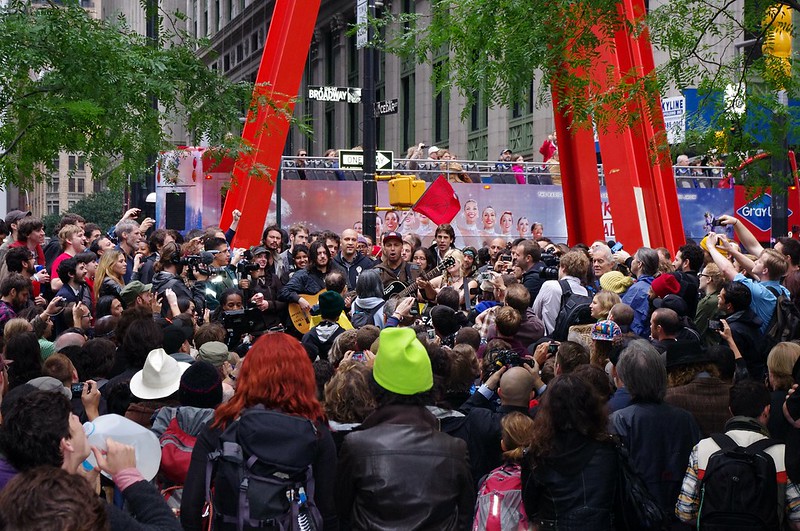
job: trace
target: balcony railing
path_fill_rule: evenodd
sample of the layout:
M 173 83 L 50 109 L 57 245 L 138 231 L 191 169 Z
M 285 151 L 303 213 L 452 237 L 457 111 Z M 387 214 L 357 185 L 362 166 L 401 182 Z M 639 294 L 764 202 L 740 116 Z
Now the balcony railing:
M 518 162 L 455 160 L 443 161 L 424 159 L 394 159 L 392 170 L 385 170 L 376 172 L 384 175 L 397 173 L 412 174 L 425 181 L 431 182 L 441 175 L 453 181 L 493 184 L 513 184 L 546 185 L 561 184 L 560 165 L 555 162 Z M 283 157 L 280 171 L 283 180 L 351 181 L 363 181 L 363 170 L 338 169 L 338 160 L 334 158 L 314 157 Z M 718 167 L 688 166 L 673 166 L 677 188 L 716 188 L 725 176 L 724 168 Z M 601 163 L 597 167 L 601 186 L 605 184 L 605 175 Z

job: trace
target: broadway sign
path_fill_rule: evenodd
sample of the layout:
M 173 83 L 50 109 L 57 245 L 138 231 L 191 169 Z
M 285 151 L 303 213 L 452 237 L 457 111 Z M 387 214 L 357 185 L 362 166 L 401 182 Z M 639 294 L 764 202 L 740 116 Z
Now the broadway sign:
M 357 104 L 361 102 L 361 89 L 357 88 L 326 86 L 309 86 L 308 91 L 308 99 L 311 100 L 326 102 L 345 102 L 353 104 Z

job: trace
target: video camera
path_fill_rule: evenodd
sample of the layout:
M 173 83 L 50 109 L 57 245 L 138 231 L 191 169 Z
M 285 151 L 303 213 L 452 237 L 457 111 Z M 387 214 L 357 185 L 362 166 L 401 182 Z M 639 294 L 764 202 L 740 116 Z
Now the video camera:
M 541 256 L 541 260 L 545 266 L 539 272 L 539 277 L 544 280 L 557 280 L 558 278 L 560 263 L 560 257 L 552 253 L 543 253 Z
M 225 268 L 210 267 L 210 264 L 213 263 L 216 252 L 212 251 L 203 251 L 196 255 L 189 255 L 181 257 L 173 263 L 177 265 L 190 266 L 190 277 L 191 275 L 191 271 L 196 270 L 203 275 L 209 276 L 225 272 Z
M 225 342 L 230 350 L 235 350 L 237 346 L 241 343 L 242 337 L 246 334 L 256 334 L 263 332 L 264 324 L 263 317 L 258 309 L 254 307 L 248 307 L 241 310 L 237 310 L 223 311 L 222 318 L 223 325 L 226 330 L 226 337 Z

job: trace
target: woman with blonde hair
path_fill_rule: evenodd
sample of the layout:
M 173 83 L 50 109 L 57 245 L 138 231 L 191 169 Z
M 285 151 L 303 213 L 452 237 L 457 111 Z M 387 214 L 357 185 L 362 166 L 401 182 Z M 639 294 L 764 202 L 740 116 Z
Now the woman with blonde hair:
M 100 260 L 95 276 L 94 284 L 95 296 L 95 300 L 99 300 L 103 295 L 110 295 L 120 298 L 120 294 L 125 284 L 123 278 L 127 269 L 127 264 L 125 256 L 122 252 L 116 249 L 105 251 Z
M 417 283 L 420 289 L 424 294 L 426 299 L 432 301 L 436 299 L 436 294 L 444 287 L 453 287 L 459 294 L 460 305 L 465 306 L 465 299 L 473 290 L 478 288 L 478 283 L 474 280 L 465 279 L 463 272 L 464 256 L 460 250 L 456 249 L 452 249 L 445 254 L 444 259 L 452 257 L 454 260 L 454 264 L 445 270 L 443 274 L 438 276 L 427 282 L 418 280 Z
M 790 426 L 783 414 L 783 404 L 788 391 L 794 383 L 793 371 L 800 358 L 800 345 L 793 342 L 781 342 L 771 349 L 767 358 L 768 384 L 771 390 L 771 402 L 770 413 L 767 425 L 771 438 L 785 442 Z

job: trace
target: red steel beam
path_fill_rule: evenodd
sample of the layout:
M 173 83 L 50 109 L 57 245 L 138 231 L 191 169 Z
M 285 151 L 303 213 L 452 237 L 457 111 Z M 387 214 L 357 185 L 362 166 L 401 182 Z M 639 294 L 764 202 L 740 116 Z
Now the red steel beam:
M 279 172 L 281 157 L 290 125 L 289 120 L 294 108 L 293 99 L 298 93 L 317 18 L 321 0 L 276 0 L 275 6 L 264 48 L 254 91 L 254 99 L 267 97 L 273 102 L 269 105 L 255 105 L 256 114 L 249 113 L 243 129 L 242 138 L 253 147 L 253 152 L 240 158 L 235 165 L 232 176 L 232 185 L 227 195 L 220 222 L 222 228 L 227 229 L 231 223 L 233 210 L 238 209 L 243 213 L 232 244 L 237 247 L 245 247 L 257 244 L 260 240 L 274 188 L 275 179 L 280 178 Z M 268 178 L 250 176 L 253 168 L 266 168 L 270 174 Z

